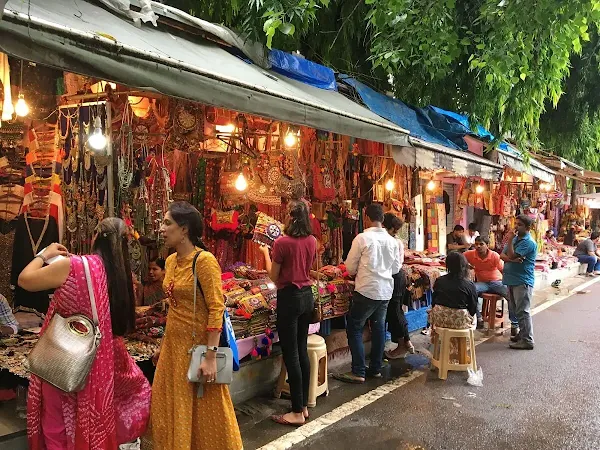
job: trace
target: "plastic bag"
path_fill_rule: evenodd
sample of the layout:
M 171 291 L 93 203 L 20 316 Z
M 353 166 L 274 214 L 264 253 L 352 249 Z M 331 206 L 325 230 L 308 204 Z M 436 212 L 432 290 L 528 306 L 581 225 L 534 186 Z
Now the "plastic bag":
M 470 385 L 478 387 L 482 387 L 483 385 L 483 372 L 481 367 L 479 367 L 477 371 L 478 372 L 476 372 L 469 368 L 468 371 L 468 378 L 467 383 Z

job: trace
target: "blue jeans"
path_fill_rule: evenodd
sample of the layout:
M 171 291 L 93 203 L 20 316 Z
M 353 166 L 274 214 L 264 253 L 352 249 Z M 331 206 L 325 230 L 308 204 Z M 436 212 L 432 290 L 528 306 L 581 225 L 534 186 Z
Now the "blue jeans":
M 533 287 L 525 285 L 519 285 L 517 286 L 508 286 L 509 296 L 508 294 L 509 307 L 515 311 L 519 325 L 519 338 L 527 343 L 534 345 L 532 320 L 530 312 Z
M 499 295 L 508 300 L 508 288 L 500 281 L 492 281 L 490 282 L 476 282 L 475 284 L 478 297 L 479 295 L 486 293 L 490 293 Z M 510 307 L 510 302 L 508 302 L 509 310 L 509 319 L 511 323 L 511 326 L 516 327 L 518 326 L 518 322 L 517 317 L 514 310 Z M 477 319 L 482 320 L 482 309 L 483 301 L 481 297 L 478 298 Z
M 364 378 L 366 375 L 366 369 L 365 354 L 363 340 L 363 330 L 366 323 L 369 320 L 371 324 L 371 345 L 370 372 L 374 374 L 380 373 L 382 368 L 384 347 L 385 345 L 385 322 L 389 300 L 373 300 L 366 297 L 357 292 L 354 292 L 351 302 L 350 310 L 347 317 L 347 336 L 352 358 L 352 373 L 357 376 Z
M 600 271 L 600 260 L 598 257 L 589 255 L 578 255 L 577 257 L 579 262 L 582 264 L 587 264 L 587 273 L 591 273 L 595 271 Z

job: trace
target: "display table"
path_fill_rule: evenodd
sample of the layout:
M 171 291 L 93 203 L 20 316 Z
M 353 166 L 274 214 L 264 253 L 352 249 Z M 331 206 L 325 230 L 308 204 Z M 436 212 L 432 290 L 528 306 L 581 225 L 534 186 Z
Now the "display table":
M 29 353 L 38 340 L 38 335 L 34 334 L 26 334 L 8 338 L 0 339 L 0 369 L 6 370 L 17 376 L 28 379 L 29 375 L 25 364 L 26 358 Z M 155 342 L 143 342 L 138 340 L 125 338 L 125 342 L 129 353 L 136 362 L 146 361 L 151 359 L 160 346 L 160 339 L 156 339 Z

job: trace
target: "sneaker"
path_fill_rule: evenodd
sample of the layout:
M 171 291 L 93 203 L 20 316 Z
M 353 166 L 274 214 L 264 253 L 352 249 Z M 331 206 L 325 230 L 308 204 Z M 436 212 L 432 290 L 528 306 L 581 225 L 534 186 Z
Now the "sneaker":
M 477 323 L 476 329 L 483 329 L 484 327 L 484 321 L 479 319 L 478 318 Z
M 518 336 L 520 331 L 518 327 L 512 326 L 511 327 L 511 337 Z
M 512 349 L 519 350 L 532 350 L 534 349 L 534 345 L 521 340 L 521 341 L 514 343 L 513 343 L 508 346 Z
M 518 334 L 514 336 L 512 336 L 510 337 L 510 341 L 515 343 L 520 341 L 520 338 Z

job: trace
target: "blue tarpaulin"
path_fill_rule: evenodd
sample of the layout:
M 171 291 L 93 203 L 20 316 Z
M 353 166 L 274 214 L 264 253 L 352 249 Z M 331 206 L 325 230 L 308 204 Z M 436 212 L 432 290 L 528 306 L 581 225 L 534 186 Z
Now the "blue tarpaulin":
M 464 132 L 463 134 L 468 134 L 476 136 L 490 141 L 494 140 L 494 136 L 487 130 L 481 125 L 477 125 L 477 130 L 474 132 L 471 128 L 469 122 L 468 116 L 458 113 L 452 111 L 448 111 L 438 107 L 431 105 L 427 107 L 437 113 L 444 116 L 449 119 L 456 124 L 461 126 Z
M 269 61 L 272 65 L 271 69 L 276 72 L 288 77 L 313 86 L 318 88 L 337 91 L 337 85 L 334 71 L 329 68 L 289 53 L 274 49 L 269 52 Z
M 448 139 L 436 129 L 427 115 L 417 108 L 412 108 L 401 101 L 382 94 L 374 90 L 357 80 L 345 75 L 340 75 L 339 79 L 355 89 L 360 96 L 365 105 L 372 111 L 382 117 L 410 131 L 411 135 L 423 140 L 450 148 L 455 149 L 461 149 L 456 144 Z
M 468 116 L 458 113 L 452 111 L 448 111 L 438 107 L 431 105 L 424 109 L 432 111 L 448 119 L 448 128 L 444 127 L 442 122 L 438 123 L 433 119 L 434 124 L 449 138 L 453 135 L 459 134 L 476 136 L 482 139 L 490 142 L 495 139 L 494 135 L 481 125 L 477 125 L 476 131 L 473 131 L 470 126 Z M 498 149 L 515 156 L 521 158 L 522 156 L 521 152 L 516 149 L 503 140 L 502 142 L 498 144 Z

